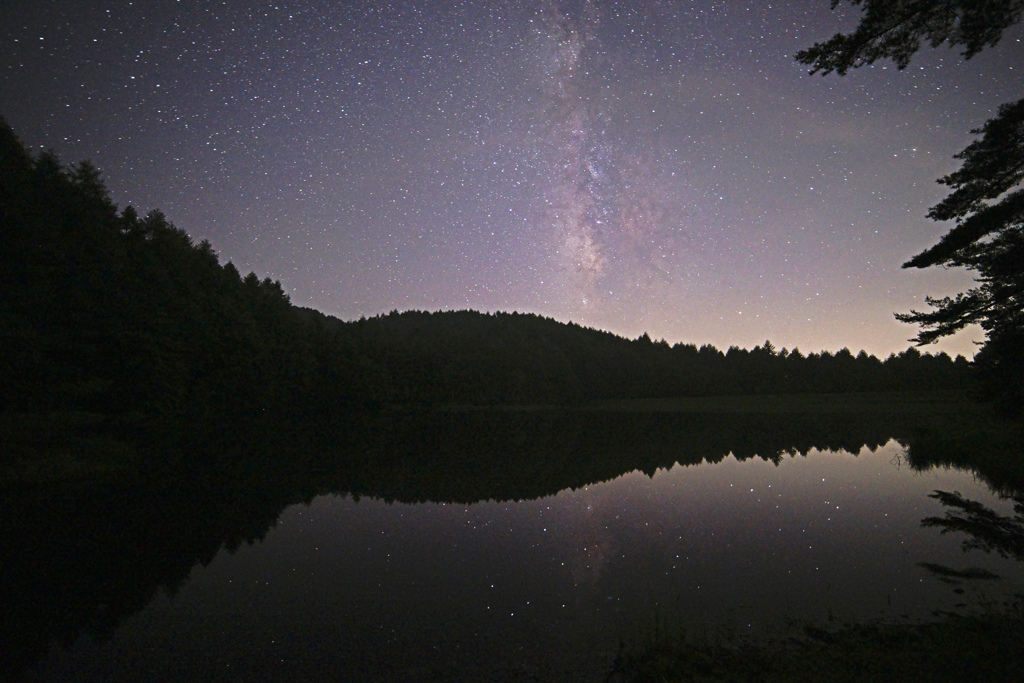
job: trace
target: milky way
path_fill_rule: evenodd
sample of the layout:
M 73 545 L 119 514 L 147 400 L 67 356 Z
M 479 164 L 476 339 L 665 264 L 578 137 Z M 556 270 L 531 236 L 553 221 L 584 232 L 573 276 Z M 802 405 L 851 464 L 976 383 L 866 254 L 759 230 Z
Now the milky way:
M 934 180 L 956 168 L 955 154 L 971 140 L 969 132 L 1024 90 L 1024 66 L 1019 29 L 968 63 L 946 48 L 922 51 L 903 73 L 882 62 L 844 77 L 811 77 L 791 58 L 795 51 L 855 25 L 856 9 L 829 10 L 828 0 L 775 3 L 566 0 L 387 2 L 257 2 L 41 0 L 0 4 L 0 112 L 28 146 L 53 149 L 67 162 L 89 158 L 103 169 L 117 204 L 162 209 L 171 220 L 245 270 L 281 280 L 294 302 L 348 319 L 406 308 L 529 311 L 630 335 L 747 348 L 764 341 L 806 351 L 850 347 L 884 355 L 904 348 L 915 330 L 892 319 L 892 312 L 923 307 L 923 297 L 958 292 L 971 278 L 955 271 L 904 271 L 898 266 L 949 229 L 924 217 L 944 193 Z M 975 331 L 944 342 L 944 349 L 971 354 Z
M 546 168 L 546 181 L 537 196 L 540 204 L 535 223 L 549 231 L 562 273 L 558 285 L 570 300 L 574 298 L 583 312 L 601 311 L 629 298 L 631 286 L 644 279 L 657 262 L 643 254 L 650 244 L 664 251 L 671 245 L 671 233 L 659 228 L 665 223 L 667 193 L 656 191 L 665 181 L 626 144 L 613 97 L 601 97 L 601 83 L 613 76 L 613 63 L 603 50 L 598 35 L 600 11 L 590 3 L 583 6 L 582 18 L 577 22 L 553 5 L 543 6 L 530 39 L 539 81 L 537 115 L 539 157 Z

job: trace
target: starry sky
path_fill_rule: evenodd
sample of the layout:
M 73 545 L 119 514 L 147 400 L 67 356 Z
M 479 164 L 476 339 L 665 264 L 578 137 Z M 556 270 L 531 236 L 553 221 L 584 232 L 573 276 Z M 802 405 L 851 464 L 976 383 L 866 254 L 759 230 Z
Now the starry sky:
M 916 328 L 896 321 L 892 313 L 924 307 L 924 295 L 950 295 L 970 285 L 970 274 L 938 269 L 905 271 L 899 266 L 949 229 L 924 217 L 947 191 L 934 180 L 959 166 L 953 155 L 973 139 L 969 133 L 1024 90 L 1024 31 L 1013 29 L 998 46 L 966 62 L 945 46 L 919 53 L 905 72 L 881 62 L 845 76 L 810 77 L 792 54 L 855 25 L 860 11 L 820 0 L 758 1 L 582 0 L 430 1 L 4 0 L 0 5 L 0 112 L 28 147 L 53 150 L 66 162 L 90 159 L 101 168 L 117 205 L 160 210 L 195 239 L 209 239 L 223 260 L 281 281 L 294 303 L 347 319 L 405 309 L 531 312 L 631 336 L 749 348 L 764 341 L 806 352 L 850 347 L 883 356 L 906 348 Z M 969 330 L 930 349 L 973 355 L 979 331 Z

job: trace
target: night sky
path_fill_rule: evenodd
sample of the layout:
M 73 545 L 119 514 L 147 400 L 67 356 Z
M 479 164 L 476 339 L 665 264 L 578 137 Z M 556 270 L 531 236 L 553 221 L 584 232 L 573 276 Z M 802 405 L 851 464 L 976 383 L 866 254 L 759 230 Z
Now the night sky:
M 117 205 L 159 210 L 196 239 L 209 239 L 223 260 L 281 281 L 293 302 L 348 319 L 405 309 L 533 312 L 630 336 L 749 348 L 769 338 L 778 348 L 866 350 L 881 356 L 904 349 L 917 328 L 894 321 L 893 313 L 924 307 L 924 295 L 950 295 L 970 284 L 969 274 L 938 269 L 904 271 L 899 266 L 949 229 L 924 217 L 948 191 L 934 180 L 959 166 L 952 157 L 998 106 L 1024 93 L 1023 32 L 1014 29 L 999 46 L 966 62 L 946 46 L 921 52 L 903 73 L 886 62 L 839 77 L 808 76 L 793 53 L 856 25 L 858 9 L 829 10 L 829 0 L 693 2 L 643 1 L 379 1 L 5 0 L 0 5 L 0 112 L 28 146 L 53 149 L 66 163 L 89 159 L 101 168 Z M 977 331 L 947 340 L 937 348 L 973 356 Z

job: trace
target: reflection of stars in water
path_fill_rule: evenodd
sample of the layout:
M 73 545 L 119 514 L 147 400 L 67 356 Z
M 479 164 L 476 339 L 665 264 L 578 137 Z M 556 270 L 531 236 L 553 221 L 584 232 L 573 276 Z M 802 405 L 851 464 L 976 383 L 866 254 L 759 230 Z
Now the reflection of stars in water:
M 567 540 L 567 545 L 573 549 L 567 560 L 567 569 L 575 586 L 594 588 L 601 577 L 605 568 L 612 560 L 618 551 L 619 544 L 615 536 L 612 519 L 615 507 L 602 504 L 593 494 L 591 487 L 583 487 L 577 491 L 560 494 L 566 497 L 563 509 L 567 528 L 572 530 L 572 538 Z

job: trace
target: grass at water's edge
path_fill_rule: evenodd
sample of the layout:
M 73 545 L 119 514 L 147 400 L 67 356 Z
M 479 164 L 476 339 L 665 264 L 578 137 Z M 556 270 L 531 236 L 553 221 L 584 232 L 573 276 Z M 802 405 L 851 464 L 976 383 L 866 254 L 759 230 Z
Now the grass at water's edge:
M 936 681 L 1019 681 L 1024 671 L 1024 607 L 1020 602 L 1001 611 L 969 616 L 948 614 L 941 621 L 913 624 L 850 625 L 833 632 L 807 627 L 803 637 L 767 644 L 729 642 L 712 644 L 689 642 L 684 631 L 657 630 L 633 647 L 623 647 L 607 680 L 622 683 L 693 681 Z
M 869 393 L 741 395 L 735 396 L 679 397 L 596 401 L 588 405 L 588 409 L 645 412 L 722 413 L 814 413 L 881 412 L 939 414 L 985 412 L 987 408 L 956 392 L 875 392 Z

